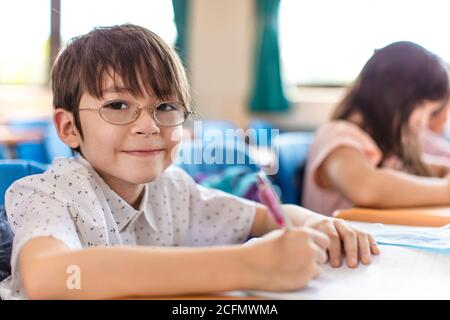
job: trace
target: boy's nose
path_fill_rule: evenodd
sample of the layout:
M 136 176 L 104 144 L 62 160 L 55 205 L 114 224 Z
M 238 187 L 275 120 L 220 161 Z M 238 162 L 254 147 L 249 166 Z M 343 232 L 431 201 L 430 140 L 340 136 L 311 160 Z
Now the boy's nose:
M 139 113 L 138 117 L 133 124 L 133 128 L 132 129 L 134 133 L 139 134 L 152 135 L 157 134 L 161 131 L 155 120 L 153 117 L 153 113 L 151 109 L 149 108 L 144 108 L 140 110 L 140 115 Z

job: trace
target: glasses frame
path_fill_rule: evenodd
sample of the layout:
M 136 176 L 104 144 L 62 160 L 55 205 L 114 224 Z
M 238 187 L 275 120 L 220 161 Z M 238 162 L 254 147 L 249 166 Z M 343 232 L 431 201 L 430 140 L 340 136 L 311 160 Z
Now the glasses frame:
M 111 100 L 100 105 L 96 107 L 83 107 L 76 109 L 80 111 L 87 110 L 96 110 L 102 120 L 110 124 L 115 125 L 121 126 L 128 125 L 134 123 L 138 119 L 141 114 L 141 111 L 148 108 L 151 113 L 152 118 L 158 126 L 169 127 L 176 127 L 181 125 L 186 122 L 189 116 L 197 113 L 191 110 L 187 110 L 185 106 L 180 103 L 176 101 L 165 101 L 157 103 L 153 105 L 142 106 L 138 105 L 133 105 L 137 108 L 137 112 L 135 118 L 131 121 L 126 123 L 120 124 L 113 123 L 107 120 L 102 116 L 101 109 L 107 105 L 114 102 L 123 102 L 120 100 Z M 167 125 L 161 124 L 158 120 L 156 116 L 157 107 L 161 105 L 168 103 L 174 103 L 180 105 L 184 108 L 184 119 L 181 123 L 174 125 Z

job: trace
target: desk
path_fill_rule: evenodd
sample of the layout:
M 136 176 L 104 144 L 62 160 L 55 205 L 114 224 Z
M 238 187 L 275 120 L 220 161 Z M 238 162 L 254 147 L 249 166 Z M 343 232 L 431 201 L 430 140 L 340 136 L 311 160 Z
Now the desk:
M 250 298 L 289 299 L 303 300 L 314 299 L 320 300 L 339 299 L 346 300 L 361 299 L 450 299 L 450 254 L 441 254 L 428 251 L 395 246 L 380 246 L 381 252 L 380 256 L 373 256 L 372 264 L 368 266 L 360 265 L 355 270 L 344 266 L 335 269 L 328 265 L 322 266 L 322 274 L 305 288 L 301 290 L 292 292 L 269 292 L 253 291 L 244 293 Z M 206 295 L 170 297 L 164 299 L 228 299 L 233 295 L 238 299 L 243 299 L 242 292 L 232 292 L 225 295 Z M 374 224 L 351 222 L 352 225 L 368 232 Z M 394 225 L 390 228 L 401 230 L 408 227 Z
M 4 144 L 8 149 L 8 153 L 7 157 L 11 159 L 16 159 L 16 148 L 17 144 L 25 142 L 36 142 L 42 140 L 42 133 L 38 130 L 14 130 L 5 125 L 0 125 L 0 144 Z
M 450 299 L 450 254 L 440 253 L 429 251 L 396 246 L 380 246 L 381 254 L 373 257 L 372 264 L 368 266 L 362 265 L 355 269 L 351 269 L 345 266 L 338 268 L 333 268 L 328 265 L 324 266 L 320 277 L 312 281 L 305 289 L 294 292 L 277 293 L 269 292 L 251 292 L 252 295 L 276 299 L 318 299 L 322 300 L 335 299 L 341 299 L 345 300 L 358 299 Z M 363 223 L 351 223 L 356 227 L 367 231 L 371 230 L 371 224 Z M 407 226 L 389 226 L 395 229 L 402 230 Z
M 163 296 L 141 297 L 128 297 L 127 300 L 174 300 L 255 300 L 259 298 L 247 294 L 247 293 L 239 291 L 232 291 L 230 292 L 225 292 L 213 294 L 184 295 L 174 296 Z
M 423 208 L 384 209 L 351 208 L 353 209 L 335 211 L 334 216 L 351 221 L 374 222 L 389 224 L 403 225 L 418 226 L 439 227 L 450 224 L 450 207 L 425 207 Z

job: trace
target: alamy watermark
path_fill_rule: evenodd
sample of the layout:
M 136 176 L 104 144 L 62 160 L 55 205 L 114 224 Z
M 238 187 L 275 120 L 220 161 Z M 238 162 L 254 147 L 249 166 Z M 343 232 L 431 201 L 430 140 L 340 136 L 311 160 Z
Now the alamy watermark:
M 171 156 L 175 164 L 196 165 L 204 164 L 207 165 L 219 164 L 234 165 L 254 165 L 262 167 L 267 175 L 272 175 L 278 173 L 278 155 L 279 151 L 276 143 L 273 143 L 279 135 L 279 129 L 237 129 L 229 128 L 225 129 L 213 128 L 203 128 L 203 121 L 194 121 L 193 131 L 194 139 L 189 140 L 187 139 L 183 140 L 180 150 L 175 150 Z M 177 133 L 177 136 L 172 137 L 175 141 L 180 139 Z
M 81 268 L 77 265 L 69 265 L 66 270 L 66 272 L 68 276 L 66 280 L 66 288 L 70 290 L 80 290 L 81 288 Z

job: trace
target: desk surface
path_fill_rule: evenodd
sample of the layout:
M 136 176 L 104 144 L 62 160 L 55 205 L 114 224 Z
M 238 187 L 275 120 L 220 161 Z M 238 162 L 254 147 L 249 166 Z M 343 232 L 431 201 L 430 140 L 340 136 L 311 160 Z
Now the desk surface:
M 299 291 L 278 293 L 274 292 L 231 292 L 224 295 L 206 295 L 171 297 L 158 297 L 164 299 L 233 299 L 252 298 L 256 297 L 274 299 L 316 299 L 320 300 L 337 299 L 450 299 L 450 254 L 444 254 L 427 251 L 396 246 L 380 246 L 381 254 L 373 257 L 372 265 L 367 266 L 361 265 L 355 269 L 351 269 L 345 266 L 338 268 L 333 268 L 328 265 L 323 266 L 321 276 L 315 279 L 305 288 Z M 354 226 L 364 230 L 370 230 L 372 224 L 351 222 Z M 397 229 L 408 228 L 405 226 L 390 226 Z
M 208 294 L 200 295 L 191 295 L 169 296 L 165 296 L 143 297 L 135 297 L 137 298 L 132 297 L 126 298 L 129 300 L 188 300 L 255 300 L 259 298 L 255 297 L 244 292 L 236 291 L 227 292 L 212 294 L 206 295 Z
M 381 254 L 373 257 L 372 264 L 368 266 L 362 265 L 355 269 L 351 269 L 345 266 L 338 268 L 333 268 L 327 265 L 323 267 L 321 276 L 310 283 L 307 288 L 294 292 L 276 293 L 254 292 L 250 294 L 267 298 L 282 299 L 319 299 L 323 300 L 332 299 L 450 299 L 450 254 L 429 251 L 396 246 L 380 246 Z M 365 223 L 351 223 L 356 227 L 368 231 L 373 225 Z M 403 226 L 390 226 L 391 228 L 401 230 L 409 227 Z
M 393 209 L 378 209 L 356 208 L 345 210 L 340 210 L 335 213 L 336 217 L 351 221 L 376 222 L 387 224 L 419 226 L 439 227 L 450 224 L 450 207 L 428 207 L 424 208 L 415 208 Z
M 346 267 L 336 268 L 325 266 L 320 277 L 312 281 L 305 289 L 294 292 L 277 293 L 269 292 L 252 292 L 251 294 L 267 298 L 280 299 L 317 299 L 321 300 L 334 299 L 350 300 L 357 299 L 365 300 L 370 299 L 450 299 L 450 255 L 432 253 L 409 248 L 389 246 L 379 246 L 383 254 L 374 258 L 370 266 L 360 266 L 356 269 L 351 269 Z

